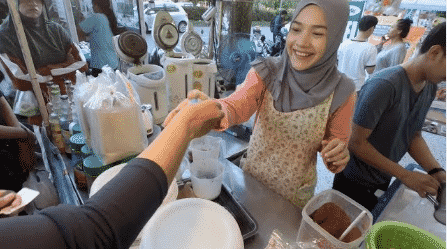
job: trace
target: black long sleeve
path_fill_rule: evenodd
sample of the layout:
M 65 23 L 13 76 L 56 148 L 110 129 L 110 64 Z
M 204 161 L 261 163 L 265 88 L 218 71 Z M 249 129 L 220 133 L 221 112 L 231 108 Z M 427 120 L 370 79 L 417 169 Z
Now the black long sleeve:
M 141 230 L 160 205 L 166 195 L 168 187 L 167 179 L 162 169 L 155 163 L 146 159 L 136 158 L 121 170 L 119 174 L 115 177 L 82 206 L 59 205 L 55 207 L 46 208 L 35 215 L 15 217 L 0 219 L 0 248 L 43 248 L 47 249 L 64 248 L 129 248 Z

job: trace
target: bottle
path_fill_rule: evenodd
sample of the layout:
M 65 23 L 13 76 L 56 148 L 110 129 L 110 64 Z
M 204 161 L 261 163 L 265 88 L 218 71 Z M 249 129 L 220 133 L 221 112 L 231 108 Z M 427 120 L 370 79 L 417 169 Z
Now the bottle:
M 54 112 L 52 112 L 49 117 L 49 121 L 52 135 L 52 140 L 54 144 L 59 150 L 62 154 L 65 152 L 64 140 L 61 132 L 61 128 L 58 114 L 57 114 Z
M 60 93 L 60 89 L 58 85 L 56 84 L 55 84 L 51 86 L 52 90 L 51 91 L 51 101 L 53 105 L 53 112 L 57 114 L 58 115 L 60 115 L 61 111 L 60 110 L 61 106 Z
M 65 88 L 66 92 L 66 94 L 70 96 L 70 90 L 72 89 L 70 89 L 72 85 L 72 81 L 68 79 L 64 81 Z
M 48 82 L 46 82 L 47 92 L 47 98 L 48 102 L 51 102 L 51 93 L 52 87 L 54 84 L 54 82 L 50 81 Z M 50 111 L 49 112 L 50 114 Z
M 61 132 L 64 140 L 65 146 L 65 152 L 67 156 L 67 157 L 71 159 L 71 150 L 69 145 L 70 143 L 70 136 L 69 125 L 71 122 L 71 110 L 70 105 L 68 101 L 68 97 L 67 95 L 63 95 L 59 98 L 61 99 L 60 110 L 60 120 Z

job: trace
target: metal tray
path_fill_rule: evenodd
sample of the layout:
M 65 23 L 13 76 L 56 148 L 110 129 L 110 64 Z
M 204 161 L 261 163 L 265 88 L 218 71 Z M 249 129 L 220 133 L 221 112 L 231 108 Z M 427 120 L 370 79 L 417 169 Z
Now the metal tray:
M 240 228 L 244 240 L 253 237 L 257 233 L 258 229 L 258 225 L 256 221 L 252 216 L 245 208 L 243 205 L 238 202 L 230 192 L 225 184 L 223 184 L 222 189 L 220 194 L 217 198 L 211 201 L 219 204 L 229 211 L 232 214 Z M 191 181 L 190 177 L 177 182 L 180 192 L 185 185 L 185 184 Z

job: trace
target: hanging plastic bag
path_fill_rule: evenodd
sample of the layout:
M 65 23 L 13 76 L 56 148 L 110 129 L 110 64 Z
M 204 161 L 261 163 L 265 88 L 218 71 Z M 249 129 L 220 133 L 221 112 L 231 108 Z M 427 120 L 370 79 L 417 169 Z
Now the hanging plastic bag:
M 140 107 L 135 100 L 128 97 L 116 90 L 116 86 L 104 84 L 104 82 L 97 82 L 98 87 L 95 93 L 84 106 L 90 130 L 91 142 L 91 147 L 100 160 L 105 164 L 110 164 L 125 158 L 131 156 L 141 153 L 148 145 L 148 144 Z
M 29 117 L 35 116 L 40 114 L 39 107 L 37 100 L 32 91 L 19 91 L 14 102 L 14 114 Z

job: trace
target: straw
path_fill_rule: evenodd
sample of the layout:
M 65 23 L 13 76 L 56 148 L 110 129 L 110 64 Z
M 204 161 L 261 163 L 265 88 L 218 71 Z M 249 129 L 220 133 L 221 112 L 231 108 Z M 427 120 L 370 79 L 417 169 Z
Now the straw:
M 362 212 L 348 227 L 340 237 L 339 239 L 340 241 L 344 239 L 344 238 L 357 224 L 363 216 L 367 213 L 366 211 L 362 211 Z

